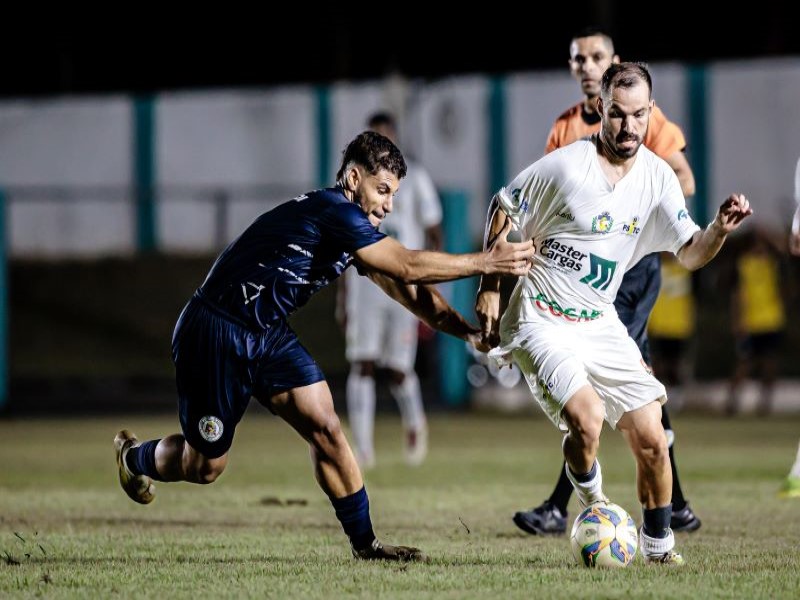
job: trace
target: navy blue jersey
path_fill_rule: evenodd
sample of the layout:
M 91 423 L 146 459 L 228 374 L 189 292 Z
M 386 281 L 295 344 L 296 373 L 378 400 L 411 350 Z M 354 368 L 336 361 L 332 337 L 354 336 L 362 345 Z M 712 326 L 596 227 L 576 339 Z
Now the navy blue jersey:
M 383 239 L 385 235 L 375 228 L 359 205 L 349 201 L 340 187 L 309 192 L 264 213 L 221 253 L 215 262 L 201 288 L 203 298 L 247 327 L 264 329 L 275 319 L 287 317 L 307 303 L 314 294 L 338 277 L 351 262 L 353 252 Z
M 657 299 L 661 283 L 660 267 L 661 261 L 659 253 L 652 253 L 642 258 L 636 265 L 626 272 L 616 296 L 614 304 L 620 319 L 627 329 L 629 336 L 634 339 L 642 354 L 645 361 L 650 364 L 649 342 L 647 334 L 647 322 Z

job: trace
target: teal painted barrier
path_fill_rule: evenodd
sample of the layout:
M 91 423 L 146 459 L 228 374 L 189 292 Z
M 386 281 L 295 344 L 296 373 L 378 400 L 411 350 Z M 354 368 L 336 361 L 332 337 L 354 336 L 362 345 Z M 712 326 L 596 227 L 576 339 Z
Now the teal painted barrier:
M 330 187 L 334 183 L 330 174 L 332 135 L 331 131 L 332 127 L 330 100 L 330 91 L 328 87 L 319 85 L 316 89 L 316 100 L 317 162 L 317 186 L 320 188 Z
M 709 113 L 707 96 L 708 84 L 708 71 L 706 65 L 690 65 L 688 73 L 689 79 L 687 104 L 689 109 L 689 134 L 690 142 L 688 150 L 689 159 L 695 178 L 696 191 L 694 198 L 694 216 L 697 223 L 703 226 L 709 221 L 713 213 L 709 212 L 708 197 L 710 138 L 708 117 Z
M 6 194 L 0 189 L 0 412 L 4 408 L 8 400 L 8 308 L 7 246 L 8 242 L 6 233 Z
M 507 164 L 506 113 L 506 99 L 505 82 L 503 78 L 496 77 L 491 79 L 490 84 L 489 105 L 488 109 L 489 115 L 489 145 L 488 149 L 489 181 L 490 188 L 487 195 L 487 199 L 492 197 L 495 192 L 507 183 Z
M 156 184 L 155 163 L 155 135 L 154 100 L 152 96 L 134 98 L 134 137 L 133 168 L 136 199 L 137 248 L 139 252 L 150 252 L 156 250 L 155 193 Z
M 442 398 L 447 405 L 456 406 L 465 404 L 469 399 L 469 386 L 466 375 L 469 362 L 469 356 L 464 341 L 446 334 L 439 334 L 440 372 L 440 382 Z M 441 190 L 443 216 L 442 222 L 445 251 L 452 253 L 465 253 L 474 251 L 469 233 L 468 213 L 469 199 L 468 194 L 462 190 Z M 477 277 L 446 283 L 447 289 L 443 288 L 451 305 L 464 315 L 469 321 L 475 323 L 474 312 L 474 301 L 478 283 Z

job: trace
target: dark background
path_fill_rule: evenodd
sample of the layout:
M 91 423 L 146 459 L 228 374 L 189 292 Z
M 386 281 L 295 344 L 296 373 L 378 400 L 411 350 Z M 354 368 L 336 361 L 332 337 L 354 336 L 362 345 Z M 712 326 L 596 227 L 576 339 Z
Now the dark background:
M 426 9 L 412 4 L 336 5 L 332 8 L 283 5 L 238 12 L 216 6 L 186 14 L 129 6 L 130 14 L 73 14 L 47 22 L 6 20 L 0 40 L 0 97 L 107 93 L 142 93 L 171 89 L 263 86 L 283 83 L 375 79 L 395 70 L 409 77 L 431 78 L 474 72 L 501 74 L 516 71 L 565 68 L 571 34 L 589 25 L 602 27 L 613 36 L 622 59 L 656 62 L 670 61 L 695 62 L 800 54 L 797 12 L 790 2 L 767 1 L 731 4 L 677 1 L 663 3 L 599 0 L 550 3 L 513 3 L 515 10 L 502 8 L 504 3 L 475 3 L 476 10 L 469 11 L 462 5 L 428 4 Z

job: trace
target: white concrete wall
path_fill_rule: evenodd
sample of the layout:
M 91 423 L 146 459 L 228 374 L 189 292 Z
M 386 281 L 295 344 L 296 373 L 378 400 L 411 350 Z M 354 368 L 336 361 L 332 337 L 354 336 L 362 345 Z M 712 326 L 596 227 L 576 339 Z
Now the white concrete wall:
M 163 250 L 185 252 L 217 250 L 219 226 L 211 193 L 222 188 L 231 194 L 221 239 L 228 242 L 259 214 L 275 204 L 318 185 L 316 99 L 311 85 L 257 90 L 202 91 L 161 95 L 156 101 L 156 175 L 161 195 L 157 207 L 157 239 Z M 135 216 L 131 204 L 132 164 L 132 106 L 129 97 L 100 97 L 0 102 L 0 183 L 12 192 L 8 221 L 11 253 L 18 256 L 50 256 L 123 254 L 133 252 Z M 800 58 L 715 63 L 709 66 L 709 199 L 712 208 L 733 190 L 748 193 L 756 209 L 756 220 L 785 228 L 791 213 L 793 175 L 800 148 Z M 328 169 L 331 184 L 345 144 L 363 128 L 368 113 L 406 103 L 400 146 L 427 166 L 439 188 L 465 189 L 470 195 L 469 219 L 474 239 L 480 236 L 489 189 L 489 80 L 481 75 L 448 78 L 432 82 L 402 82 L 394 78 L 359 83 L 341 82 L 331 86 L 331 154 Z M 578 87 L 565 70 L 512 74 L 506 78 L 507 179 L 541 155 L 553 118 L 580 98 Z M 685 131 L 692 159 L 686 68 L 679 63 L 652 64 L 655 102 Z M 75 199 L 55 200 L 44 188 L 68 188 Z
M 7 214 L 11 253 L 16 255 L 57 257 L 64 255 L 123 254 L 133 251 L 132 213 L 129 194 L 131 166 L 131 112 L 129 100 L 122 97 L 76 99 L 56 99 L 41 101 L 20 101 L 0 103 L 0 185 L 11 189 L 22 188 L 27 190 L 23 200 L 11 203 Z M 85 192 L 75 198 L 56 200 L 43 189 L 53 186 L 96 189 L 87 200 Z

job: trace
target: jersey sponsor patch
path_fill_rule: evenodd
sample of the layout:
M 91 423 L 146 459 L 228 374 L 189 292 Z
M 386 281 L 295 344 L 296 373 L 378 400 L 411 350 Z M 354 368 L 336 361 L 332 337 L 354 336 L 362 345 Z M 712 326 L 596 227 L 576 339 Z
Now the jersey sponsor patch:
M 224 429 L 223 423 L 220 419 L 214 416 L 205 416 L 199 420 L 199 431 L 204 440 L 211 443 L 218 441 L 222 436 Z
M 593 218 L 592 223 L 592 232 L 597 233 L 608 233 L 612 228 L 614 220 L 608 211 L 606 211 Z
M 608 288 L 614 276 L 616 269 L 618 263 L 598 256 L 590 253 L 590 273 L 579 280 L 596 289 L 605 290 Z
M 634 216 L 630 223 L 623 224 L 622 229 L 623 233 L 627 235 L 633 236 L 638 235 L 641 231 L 640 223 L 638 216 Z
M 581 322 L 592 321 L 603 316 L 603 312 L 595 309 L 587 308 L 561 307 L 556 300 L 551 300 L 541 293 L 537 293 L 537 296 L 529 296 L 533 302 L 535 307 L 542 312 L 548 312 L 554 316 L 563 318 L 568 321 L 575 322 Z
M 583 260 L 587 257 L 586 253 L 582 252 L 574 247 L 558 241 L 553 238 L 549 238 L 543 241 L 539 249 L 540 255 L 556 265 L 565 269 L 579 272 L 583 266 Z

